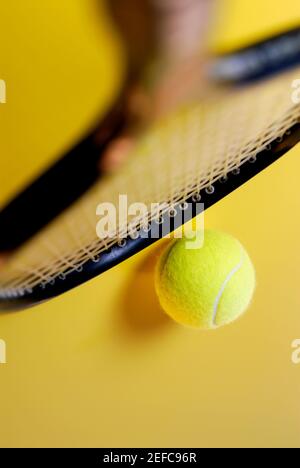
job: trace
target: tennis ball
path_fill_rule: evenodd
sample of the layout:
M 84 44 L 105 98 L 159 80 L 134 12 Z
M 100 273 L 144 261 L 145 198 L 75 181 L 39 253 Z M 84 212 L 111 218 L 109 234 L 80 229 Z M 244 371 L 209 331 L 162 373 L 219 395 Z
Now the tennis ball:
M 204 243 L 202 247 L 194 250 L 187 249 L 187 243 L 185 238 L 172 242 L 163 253 L 156 267 L 155 284 L 160 303 L 168 315 L 181 324 L 202 329 L 212 329 L 220 327 L 235 320 L 243 314 L 251 302 L 255 287 L 255 270 L 247 253 L 239 241 L 227 234 L 212 230 L 206 230 L 204 234 Z

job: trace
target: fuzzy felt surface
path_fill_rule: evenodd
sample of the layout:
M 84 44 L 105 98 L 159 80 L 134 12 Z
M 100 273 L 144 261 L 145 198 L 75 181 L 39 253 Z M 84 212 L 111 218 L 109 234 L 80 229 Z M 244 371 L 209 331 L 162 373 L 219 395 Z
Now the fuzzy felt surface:
M 181 324 L 204 329 L 216 328 L 229 323 L 235 320 L 246 311 L 252 299 L 256 283 L 254 267 L 246 251 L 239 241 L 227 234 L 211 230 L 205 231 L 203 247 L 195 250 L 186 248 L 186 239 L 181 239 L 172 243 L 163 254 L 157 266 L 155 279 L 156 289 L 161 305 L 168 315 Z

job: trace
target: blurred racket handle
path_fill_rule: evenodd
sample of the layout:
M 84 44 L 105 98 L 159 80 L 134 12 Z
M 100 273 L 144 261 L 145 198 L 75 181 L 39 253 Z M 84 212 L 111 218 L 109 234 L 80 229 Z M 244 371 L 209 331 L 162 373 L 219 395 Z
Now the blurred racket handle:
M 211 75 L 213 79 L 223 82 L 236 83 L 245 83 L 260 79 L 279 73 L 300 63 L 300 27 L 298 27 L 256 44 L 246 47 L 235 53 L 229 53 L 220 58 L 216 59 L 211 68 Z

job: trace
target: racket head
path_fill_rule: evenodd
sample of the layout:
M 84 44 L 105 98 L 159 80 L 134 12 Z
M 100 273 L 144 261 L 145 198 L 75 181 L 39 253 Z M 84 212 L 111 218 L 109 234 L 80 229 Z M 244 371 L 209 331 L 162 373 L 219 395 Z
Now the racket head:
M 175 226 L 169 208 L 176 209 L 181 219 L 187 221 L 223 198 L 279 158 L 300 141 L 300 106 L 292 102 L 292 81 L 300 75 L 300 68 L 295 68 L 291 71 L 235 90 L 212 89 L 211 95 L 204 101 L 180 110 L 157 124 L 143 135 L 127 164 L 118 173 L 103 181 L 95 182 L 88 192 L 14 253 L 0 273 L 0 309 L 5 310 L 22 309 L 55 297 L 95 277 L 157 241 L 161 237 L 167 234 L 165 225 L 171 232 Z M 127 194 L 129 203 L 143 202 L 147 209 L 147 213 L 130 221 L 130 236 L 128 224 L 118 224 L 116 232 L 108 233 L 107 238 L 99 239 L 96 234 L 97 217 L 96 210 L 99 204 L 108 202 L 117 206 L 119 194 Z M 154 213 L 150 208 L 152 202 L 158 204 Z M 190 213 L 183 213 L 188 204 Z M 151 236 L 153 229 L 157 234 Z
M 133 239 L 129 237 L 122 242 L 117 242 L 111 247 L 102 252 L 101 256 L 87 259 L 82 265 L 76 265 L 68 272 L 62 270 L 58 275 L 41 281 L 33 287 L 26 287 L 21 290 L 10 288 L 0 288 L 0 311 L 19 311 L 37 305 L 60 295 L 77 287 L 98 276 L 155 243 L 160 237 L 148 237 L 141 232 L 137 238 Z M 265 169 L 285 154 L 300 142 L 300 124 L 297 124 L 287 131 L 285 135 L 274 140 L 267 149 L 258 154 L 254 160 L 250 160 L 241 165 L 238 172 L 233 171 L 227 174 L 226 181 L 220 178 L 213 186 L 213 193 L 202 189 L 197 194 L 201 200 L 200 205 L 193 195 L 185 201 L 192 208 L 188 212 L 198 215 L 225 197 Z M 165 214 L 164 223 L 170 227 L 172 233 L 173 218 Z M 187 222 L 194 217 L 183 213 L 179 216 Z M 176 210 L 185 210 L 179 205 L 175 205 Z

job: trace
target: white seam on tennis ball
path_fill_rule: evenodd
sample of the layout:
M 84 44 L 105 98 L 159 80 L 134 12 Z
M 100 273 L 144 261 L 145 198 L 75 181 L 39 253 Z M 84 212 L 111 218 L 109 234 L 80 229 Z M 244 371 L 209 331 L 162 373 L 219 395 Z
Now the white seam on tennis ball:
M 227 285 L 231 279 L 239 270 L 242 266 L 244 262 L 243 258 L 239 264 L 235 267 L 233 269 L 228 275 L 224 281 L 216 297 L 213 309 L 212 322 L 215 327 L 216 325 L 216 319 L 219 305 L 223 294 L 225 290 Z

